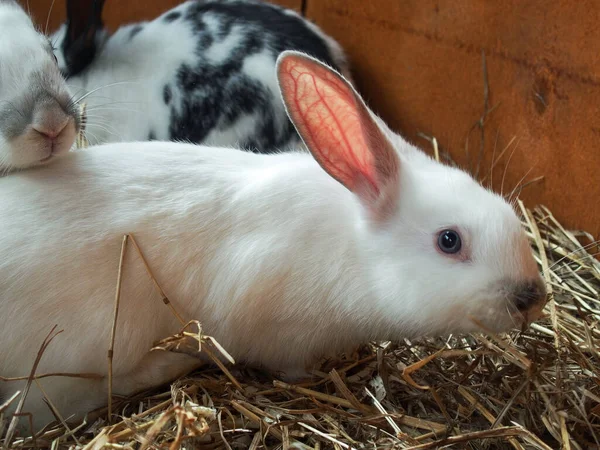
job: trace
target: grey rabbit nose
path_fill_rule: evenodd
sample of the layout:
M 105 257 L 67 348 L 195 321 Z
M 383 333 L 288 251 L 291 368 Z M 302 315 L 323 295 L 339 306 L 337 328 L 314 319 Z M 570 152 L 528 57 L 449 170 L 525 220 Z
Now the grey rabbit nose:
M 530 308 L 543 302 L 546 298 L 546 289 L 542 279 L 528 281 L 521 285 L 514 291 L 513 298 L 513 302 L 517 309 L 522 312 L 529 310 Z
M 54 139 L 60 135 L 62 131 L 66 128 L 69 122 L 70 118 L 65 116 L 59 120 L 55 118 L 48 120 L 43 120 L 38 123 L 35 123 L 31 126 L 34 130 L 50 139 Z

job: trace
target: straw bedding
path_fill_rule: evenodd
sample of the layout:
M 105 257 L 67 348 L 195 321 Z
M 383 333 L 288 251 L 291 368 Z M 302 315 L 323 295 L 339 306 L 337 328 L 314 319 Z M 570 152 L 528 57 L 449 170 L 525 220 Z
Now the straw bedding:
M 107 419 L 106 409 L 89 415 L 85 425 L 54 425 L 32 437 L 22 438 L 12 432 L 8 435 L 10 418 L 2 415 L 7 405 L 0 406 L 0 438 L 7 448 L 106 448 L 289 449 L 294 448 L 329 449 L 396 448 L 427 449 L 440 447 L 482 449 L 508 448 L 521 449 L 577 449 L 600 448 L 600 355 L 597 348 L 600 341 L 600 262 L 592 256 L 600 250 L 587 234 L 566 231 L 545 207 L 529 210 L 519 202 L 525 228 L 551 293 L 544 317 L 526 330 L 499 336 L 485 334 L 392 343 L 372 343 L 336 360 L 324 360 L 313 382 L 291 386 L 278 380 L 277 375 L 244 368 L 206 367 L 163 387 L 130 399 L 113 399 L 111 423 Z M 211 338 L 203 335 L 199 322 L 190 322 L 183 333 L 158 342 L 159 351 L 197 351 L 224 352 Z M 184 345 L 192 339 L 197 348 Z

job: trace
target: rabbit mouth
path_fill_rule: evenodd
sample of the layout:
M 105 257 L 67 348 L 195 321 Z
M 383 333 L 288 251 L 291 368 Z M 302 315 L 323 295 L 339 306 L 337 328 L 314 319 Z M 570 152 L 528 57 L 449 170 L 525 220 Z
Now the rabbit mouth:
M 64 153 L 69 150 L 69 146 L 62 141 L 50 141 L 49 146 L 48 155 L 38 161 L 41 163 L 45 163 L 49 161 L 55 157 Z
M 520 324 L 520 328 L 522 332 L 526 331 L 532 323 L 536 321 L 542 317 L 545 303 L 541 303 L 537 306 L 522 312 L 515 312 L 510 316 L 516 324 Z
M 50 142 L 50 148 L 49 155 L 39 160 L 41 164 L 49 161 L 55 156 L 56 152 L 56 143 L 52 142 L 51 144 Z
M 542 316 L 543 307 L 532 309 L 524 311 L 514 311 L 507 308 L 503 311 L 493 308 L 483 315 L 473 314 L 466 315 L 473 331 L 494 334 L 508 332 L 506 331 L 517 329 L 523 332 L 528 329 L 531 324 Z

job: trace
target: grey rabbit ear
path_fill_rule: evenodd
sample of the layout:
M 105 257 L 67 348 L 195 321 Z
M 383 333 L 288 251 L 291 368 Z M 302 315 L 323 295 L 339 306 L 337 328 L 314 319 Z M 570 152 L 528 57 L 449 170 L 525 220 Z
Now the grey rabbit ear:
M 67 68 L 67 75 L 72 76 L 77 74 L 86 68 L 94 58 L 97 50 L 97 44 L 96 40 L 97 34 L 103 30 L 104 25 L 102 19 L 102 13 L 105 0 L 66 0 L 66 7 L 67 12 L 66 33 L 62 46 L 62 50 Z

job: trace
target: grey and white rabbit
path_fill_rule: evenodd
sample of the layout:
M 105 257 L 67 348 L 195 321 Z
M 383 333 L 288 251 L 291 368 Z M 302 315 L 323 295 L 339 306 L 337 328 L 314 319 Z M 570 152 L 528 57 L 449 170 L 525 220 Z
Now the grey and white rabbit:
M 15 0 L 1 0 L 0 5 L 0 175 L 12 170 L 30 167 L 48 162 L 70 150 L 80 129 L 81 122 L 79 109 L 72 96 L 59 69 L 50 40 L 41 32 L 36 29 L 29 16 Z
M 211 0 L 187 1 L 151 21 L 122 26 L 110 37 L 104 28 L 101 19 L 104 0 L 67 1 L 68 20 L 52 37 L 60 66 L 66 76 L 70 87 L 80 94 L 89 93 L 84 100 L 87 104 L 86 130 L 90 143 L 153 140 L 185 141 L 209 145 L 234 146 L 261 152 L 274 152 L 297 147 L 299 142 L 296 132 L 286 115 L 277 87 L 275 64 L 278 55 L 285 50 L 296 50 L 310 55 L 348 75 L 346 59 L 340 46 L 312 23 L 293 11 L 266 2 L 251 0 Z

